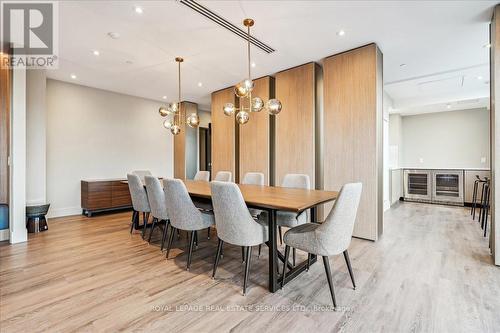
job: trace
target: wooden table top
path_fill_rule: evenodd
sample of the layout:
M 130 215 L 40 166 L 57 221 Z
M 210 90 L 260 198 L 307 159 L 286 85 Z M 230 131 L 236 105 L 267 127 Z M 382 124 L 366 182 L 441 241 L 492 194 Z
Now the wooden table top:
M 338 192 L 334 191 L 312 190 L 268 186 L 248 185 L 238 184 L 245 201 L 248 205 L 263 208 L 300 212 L 323 203 L 335 200 L 338 196 Z M 211 198 L 210 183 L 203 181 L 184 180 L 184 182 L 190 195 L 205 198 Z

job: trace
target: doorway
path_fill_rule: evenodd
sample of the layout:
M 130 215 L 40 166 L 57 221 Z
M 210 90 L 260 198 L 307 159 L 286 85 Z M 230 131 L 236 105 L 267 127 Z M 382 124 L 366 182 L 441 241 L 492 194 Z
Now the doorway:
M 199 130 L 199 171 L 211 171 L 211 125 L 209 122 L 208 127 L 200 127 Z

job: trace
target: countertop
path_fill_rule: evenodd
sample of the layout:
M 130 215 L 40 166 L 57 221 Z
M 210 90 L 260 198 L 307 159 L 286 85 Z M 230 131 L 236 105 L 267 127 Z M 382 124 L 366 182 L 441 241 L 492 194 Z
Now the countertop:
M 438 168 L 418 167 L 394 167 L 390 168 L 391 171 L 396 170 L 403 170 L 407 169 L 416 170 L 463 170 L 468 171 L 466 170 L 485 171 L 490 171 L 490 168 L 444 168 L 438 167 Z

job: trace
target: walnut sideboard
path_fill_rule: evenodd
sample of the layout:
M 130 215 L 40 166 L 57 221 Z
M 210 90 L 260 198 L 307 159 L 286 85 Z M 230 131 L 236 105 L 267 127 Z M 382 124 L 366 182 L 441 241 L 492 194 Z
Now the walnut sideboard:
M 132 204 L 128 184 L 122 182 L 126 179 L 104 179 L 100 180 L 81 180 L 81 201 L 82 213 L 85 214 L 89 217 L 91 217 L 93 213 L 122 209 L 131 208 Z

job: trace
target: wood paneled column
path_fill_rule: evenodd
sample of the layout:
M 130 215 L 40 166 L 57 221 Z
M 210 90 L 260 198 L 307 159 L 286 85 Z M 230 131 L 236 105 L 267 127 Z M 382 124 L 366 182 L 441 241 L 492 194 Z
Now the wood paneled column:
M 492 212 L 490 236 L 491 238 L 491 247 L 495 265 L 500 265 L 500 229 L 496 224 L 497 217 L 500 216 L 500 195 L 496 195 L 498 190 L 500 194 L 500 182 L 496 178 L 500 173 L 500 152 L 497 151 L 500 147 L 500 109 L 495 106 L 500 104 L 500 7 L 498 4 L 495 8 L 490 28 L 490 86 L 491 92 L 490 101 L 491 105 L 490 110 L 491 114 L 490 127 L 490 136 L 492 186 L 490 203 L 492 207 L 491 212 Z
M 283 107 L 281 112 L 275 118 L 275 152 L 274 156 L 275 172 L 275 185 L 280 185 L 285 175 L 289 173 L 298 173 L 310 175 L 312 189 L 315 187 L 315 154 L 316 148 L 315 139 L 316 87 L 315 73 L 317 64 L 309 63 L 280 72 L 276 74 L 275 84 L 276 98 L 280 100 Z
M 237 162 L 236 153 L 236 124 L 234 116 L 230 117 L 224 115 L 223 110 L 223 105 L 230 102 L 236 104 L 234 91 L 232 87 L 221 90 L 212 93 L 211 110 L 211 121 L 212 155 L 211 178 L 212 180 L 218 171 L 228 171 L 232 172 L 233 180 L 238 180 L 237 170 L 236 166 Z
M 383 115 L 382 105 L 383 99 L 382 54 L 375 43 L 362 47 L 326 58 L 323 65 L 324 91 L 324 100 L 323 141 L 324 145 L 323 164 L 323 180 L 324 188 L 328 190 L 339 190 L 343 184 L 351 182 L 362 182 L 363 190 L 354 231 L 354 236 L 375 241 L 382 232 L 383 222 L 382 137 Z
M 250 119 L 245 125 L 239 125 L 239 170 L 240 180 L 248 172 L 260 172 L 264 174 L 265 178 L 265 184 L 270 185 L 270 141 L 271 137 L 270 120 L 270 115 L 265 109 L 260 112 L 256 112 L 250 113 Z M 274 78 L 267 76 L 259 79 L 254 80 L 255 86 L 252 92 L 252 96 L 262 98 L 266 103 L 273 95 Z

